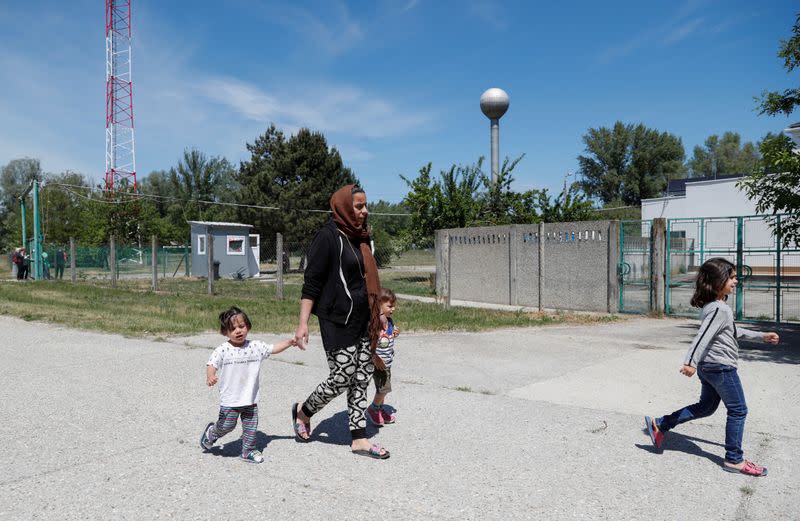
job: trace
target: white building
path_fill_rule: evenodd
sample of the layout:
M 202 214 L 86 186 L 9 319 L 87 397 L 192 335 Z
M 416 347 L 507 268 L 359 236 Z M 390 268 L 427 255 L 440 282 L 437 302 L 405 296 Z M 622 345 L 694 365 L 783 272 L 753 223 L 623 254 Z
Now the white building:
M 670 181 L 666 196 L 662 197 L 642 200 L 642 219 L 647 220 L 661 217 L 669 219 L 680 218 L 746 216 L 756 215 L 755 203 L 747 198 L 746 194 L 736 186 L 741 177 L 737 176 L 722 176 L 716 179 L 699 178 L 695 179 L 683 179 Z

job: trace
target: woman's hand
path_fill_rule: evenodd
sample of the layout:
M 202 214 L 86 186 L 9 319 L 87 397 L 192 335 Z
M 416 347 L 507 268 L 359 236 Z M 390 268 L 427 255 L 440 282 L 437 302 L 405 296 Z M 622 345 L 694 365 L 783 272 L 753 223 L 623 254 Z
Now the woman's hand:
M 688 365 L 683 365 L 680 370 L 680 373 L 688 377 L 692 377 L 695 373 L 697 369 L 693 367 Z
M 780 343 L 779 342 L 779 336 L 777 333 L 773 332 L 768 332 L 763 334 L 762 339 L 765 343 L 776 344 Z
M 384 361 L 377 355 L 373 354 L 372 359 L 374 365 L 377 370 L 385 371 L 386 367 Z
M 298 326 L 295 333 L 294 340 L 299 348 L 304 350 L 309 338 L 308 328 L 308 324 L 301 322 Z

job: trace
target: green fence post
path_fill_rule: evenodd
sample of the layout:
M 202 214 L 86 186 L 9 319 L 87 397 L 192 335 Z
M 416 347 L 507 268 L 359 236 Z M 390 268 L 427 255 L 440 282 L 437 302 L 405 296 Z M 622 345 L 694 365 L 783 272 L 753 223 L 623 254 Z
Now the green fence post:
M 737 229 L 736 260 L 736 274 L 738 282 L 736 287 L 735 320 L 741 320 L 743 313 L 743 304 L 742 300 L 743 292 L 742 276 L 743 256 L 743 221 L 742 217 L 736 217 Z
M 665 251 L 666 258 L 665 262 L 666 266 L 665 273 L 665 289 L 664 287 L 665 295 L 665 314 L 670 314 L 671 296 L 671 228 L 672 220 L 668 218 L 666 225 L 666 253 Z
M 698 266 L 702 266 L 705 260 L 704 256 L 705 236 L 705 218 L 700 218 L 700 257 Z
M 35 254 L 32 261 L 35 263 L 34 271 L 36 280 L 42 280 L 43 272 L 42 242 L 40 218 L 39 183 L 38 181 L 33 181 L 34 228 L 34 244 Z
M 622 268 L 624 264 L 624 243 L 625 225 L 625 221 L 620 221 L 619 240 L 619 263 L 617 268 L 619 281 L 619 312 L 624 312 L 624 276 Z
M 152 285 L 153 291 L 158 291 L 158 243 L 156 235 L 152 235 L 151 240 L 151 259 L 152 281 Z
M 781 288 L 782 284 L 781 263 L 782 234 L 781 231 L 781 216 L 776 214 L 776 225 L 775 229 L 776 247 L 776 315 L 775 319 L 776 323 L 781 323 Z
M 27 249 L 28 247 L 27 243 L 26 214 L 26 205 L 25 201 L 24 196 L 20 197 L 21 221 L 22 248 L 23 247 Z

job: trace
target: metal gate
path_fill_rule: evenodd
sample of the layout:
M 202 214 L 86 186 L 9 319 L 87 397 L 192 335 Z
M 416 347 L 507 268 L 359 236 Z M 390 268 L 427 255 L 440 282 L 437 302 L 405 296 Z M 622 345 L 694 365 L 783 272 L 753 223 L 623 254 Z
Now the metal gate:
M 697 317 L 697 310 L 690 307 L 689 302 L 694 290 L 694 280 L 699 266 L 706 260 L 713 257 L 724 257 L 735 265 L 739 282 L 735 294 L 730 297 L 728 302 L 734 311 L 736 320 L 745 321 L 800 322 L 800 249 L 796 243 L 784 248 L 780 235 L 780 215 L 772 216 L 758 216 L 668 219 L 666 232 L 665 307 L 667 314 Z
M 651 252 L 652 220 L 637 220 L 635 221 L 621 221 L 619 237 L 619 265 L 618 269 L 619 285 L 619 311 L 625 313 L 647 313 L 650 308 L 650 304 L 652 297 L 651 274 Z

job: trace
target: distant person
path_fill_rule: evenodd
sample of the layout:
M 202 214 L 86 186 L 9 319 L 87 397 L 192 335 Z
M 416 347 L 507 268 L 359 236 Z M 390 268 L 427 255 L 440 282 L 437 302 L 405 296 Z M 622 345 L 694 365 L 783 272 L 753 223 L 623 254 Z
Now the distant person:
M 395 423 L 396 419 L 393 409 L 384 403 L 388 393 L 392 391 L 392 374 L 391 369 L 394 358 L 394 351 L 395 339 L 400 333 L 399 328 L 395 327 L 392 317 L 396 307 L 396 296 L 393 291 L 387 288 L 381 288 L 380 300 L 381 304 L 381 331 L 376 353 L 383 362 L 385 369 L 375 369 L 374 378 L 376 393 L 371 405 L 367 408 L 367 415 L 372 423 L 377 426 Z
M 363 189 L 354 185 L 346 185 L 334 193 L 329 201 L 333 217 L 317 233 L 310 246 L 302 290 L 299 322 L 294 339 L 303 347 L 308 341 L 308 322 L 312 313 L 317 314 L 322 341 L 330 373 L 302 403 L 294 403 L 291 411 L 294 432 L 297 442 L 309 442 L 311 435 L 310 418 L 340 394 L 347 392 L 348 425 L 351 437 L 350 449 L 354 454 L 379 459 L 389 458 L 390 452 L 367 439 L 366 422 L 367 392 L 375 367 L 383 369 L 383 362 L 374 354 L 380 335 L 380 283 L 367 221 L 368 215 L 367 198 Z
M 11 259 L 16 271 L 16 276 L 17 280 L 22 280 L 24 275 L 23 268 L 24 257 L 23 248 L 19 247 L 14 250 Z
M 241 459 L 250 463 L 261 463 L 265 460 L 255 446 L 258 420 L 259 385 L 261 362 L 272 354 L 277 354 L 298 343 L 293 338 L 273 345 L 258 341 L 249 341 L 247 336 L 251 328 L 251 323 L 246 313 L 237 307 L 232 307 L 219 315 L 220 332 L 229 339 L 214 350 L 207 363 L 207 385 L 212 386 L 219 382 L 220 402 L 219 416 L 216 423 L 210 422 L 201 435 L 200 444 L 205 451 L 210 450 L 216 441 L 234 429 L 240 415 L 242 420 L 242 438 Z
M 724 258 L 711 258 L 700 267 L 696 280 L 696 288 L 691 301 L 692 306 L 702 308 L 700 328 L 686 354 L 680 373 L 688 377 L 693 376 L 696 372 L 701 383 L 701 392 L 699 401 L 660 418 L 645 417 L 645 425 L 655 449 L 660 449 L 668 432 L 676 426 L 688 421 L 713 415 L 722 400 L 727 410 L 725 445 L 725 457 L 722 469 L 728 472 L 745 474 L 751 476 L 767 476 L 767 468 L 744 459 L 742 447 L 743 434 L 747 409 L 743 389 L 737 371 L 738 354 L 739 348 L 737 338 L 742 337 L 774 344 L 779 342 L 779 335 L 773 332 L 759 333 L 735 325 L 732 311 L 725 301 L 736 288 L 737 282 L 735 266 Z
M 44 280 L 50 279 L 50 263 L 49 258 L 47 252 L 43 252 L 41 257 L 42 261 L 42 275 Z
M 289 273 L 290 269 L 290 259 L 287 251 L 285 249 L 282 253 L 282 269 L 283 273 Z
M 22 262 L 22 276 L 19 278 L 27 280 L 29 276 L 29 274 L 31 259 L 25 248 L 21 248 Z
M 62 248 L 58 248 L 55 255 L 55 279 L 63 279 L 63 275 L 66 261 L 66 251 Z

